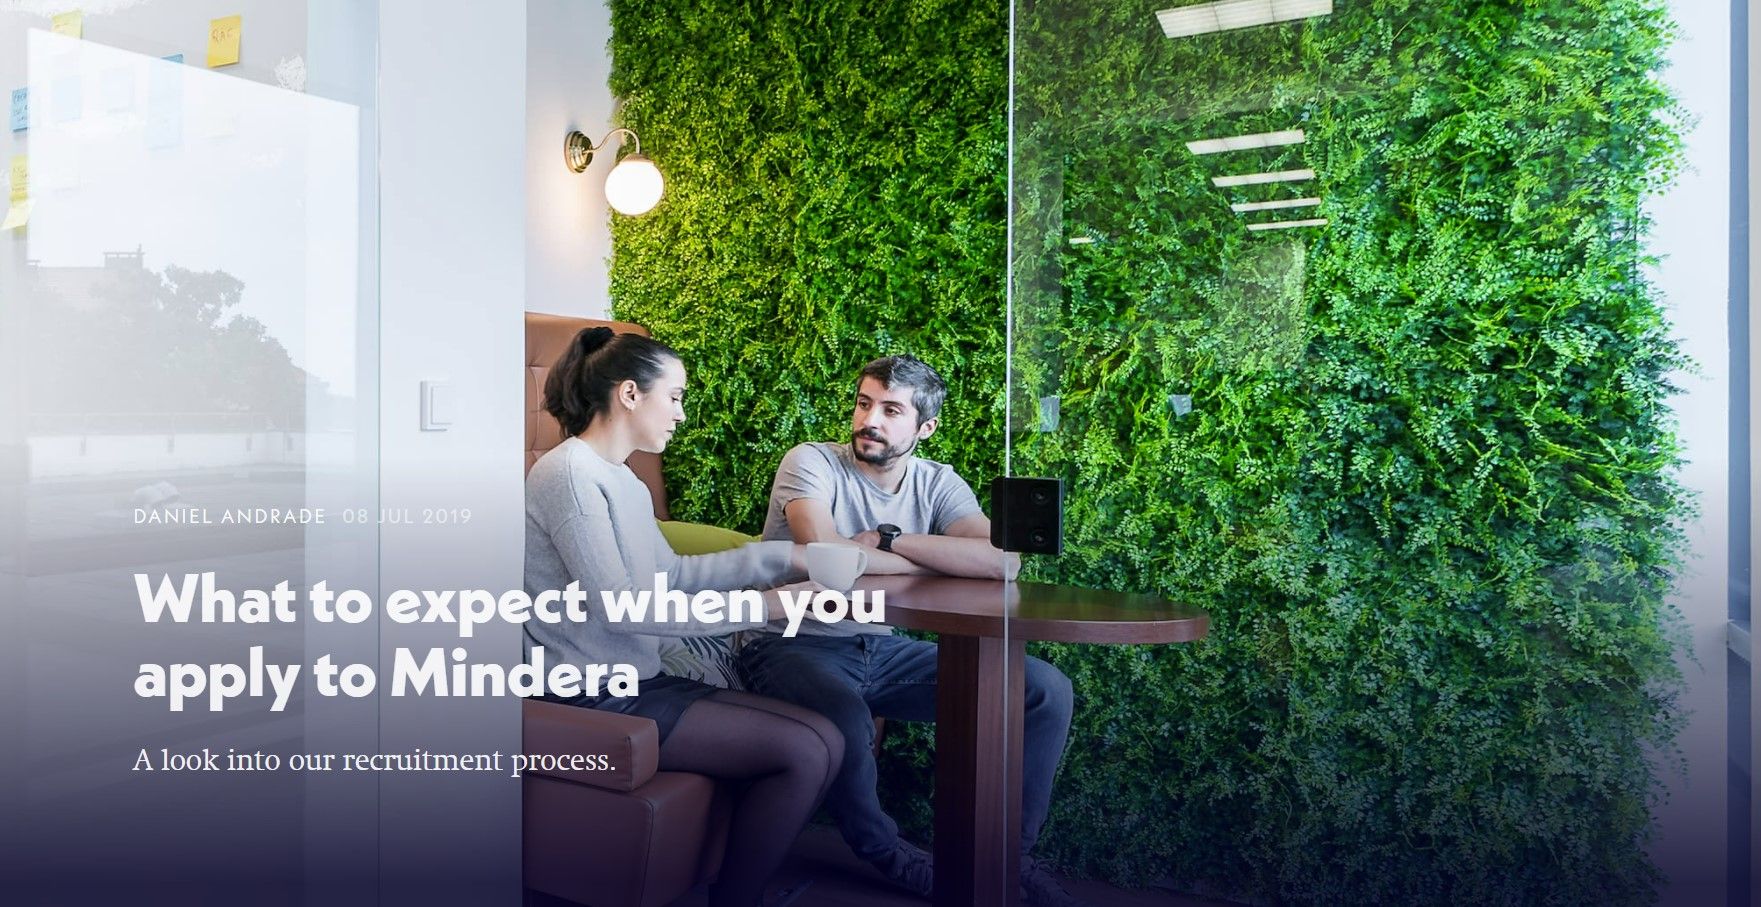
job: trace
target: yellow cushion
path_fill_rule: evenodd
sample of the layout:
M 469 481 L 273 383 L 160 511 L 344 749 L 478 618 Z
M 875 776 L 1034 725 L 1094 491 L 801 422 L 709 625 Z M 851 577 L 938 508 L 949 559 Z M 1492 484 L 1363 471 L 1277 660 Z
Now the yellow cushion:
M 735 548 L 760 539 L 733 530 L 711 525 L 677 521 L 660 521 L 659 526 L 669 545 L 677 554 L 684 555 L 706 554 Z
M 718 687 L 740 689 L 740 680 L 734 664 L 733 636 L 661 638 L 660 655 L 665 673 L 701 681 Z M 711 525 L 677 521 L 659 521 L 659 526 L 669 545 L 679 555 L 707 554 L 738 547 L 758 539 L 733 530 Z

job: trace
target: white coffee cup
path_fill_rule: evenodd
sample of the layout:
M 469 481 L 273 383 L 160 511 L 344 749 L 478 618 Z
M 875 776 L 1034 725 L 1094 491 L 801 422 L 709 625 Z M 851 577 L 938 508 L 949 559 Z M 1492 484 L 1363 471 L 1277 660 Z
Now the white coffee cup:
M 849 590 L 866 570 L 868 561 L 866 552 L 859 547 L 846 544 L 823 542 L 814 542 L 806 545 L 806 561 L 809 577 L 813 581 L 833 590 Z

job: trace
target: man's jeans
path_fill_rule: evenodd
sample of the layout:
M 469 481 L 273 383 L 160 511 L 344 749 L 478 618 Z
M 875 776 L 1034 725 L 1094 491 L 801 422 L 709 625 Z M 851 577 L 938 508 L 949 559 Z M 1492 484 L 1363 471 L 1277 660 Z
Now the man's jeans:
M 935 644 L 900 636 L 873 634 L 837 637 L 804 635 L 791 638 L 756 633 L 740 652 L 739 667 L 749 690 L 815 710 L 833 721 L 846 737 L 843 765 L 824 801 L 855 854 L 872 862 L 893 852 L 898 836 L 897 824 L 881 809 L 877 791 L 873 717 L 918 721 L 934 721 L 938 654 Z M 1026 661 L 1022 818 L 1022 854 L 1029 852 L 1047 816 L 1054 776 L 1066 742 L 1073 708 L 1071 681 L 1051 664 L 1030 656 Z

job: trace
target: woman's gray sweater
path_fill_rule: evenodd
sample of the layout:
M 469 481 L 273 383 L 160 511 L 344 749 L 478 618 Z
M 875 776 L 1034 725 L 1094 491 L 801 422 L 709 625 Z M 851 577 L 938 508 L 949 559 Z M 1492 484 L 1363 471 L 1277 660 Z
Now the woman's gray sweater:
M 611 464 L 581 439 L 572 436 L 538 459 L 526 479 L 525 591 L 532 596 L 576 582 L 587 595 L 585 622 L 544 623 L 534 618 L 524 624 L 528 656 L 535 645 L 546 648 L 546 665 L 596 663 L 633 665 L 641 679 L 661 674 L 658 636 L 712 636 L 763 626 L 762 622 L 688 622 L 642 623 L 609 621 L 600 592 L 653 591 L 656 573 L 666 572 L 670 588 L 689 593 L 705 590 L 768 589 L 788 580 L 792 544 L 785 542 L 759 542 L 708 555 L 680 556 L 672 550 L 657 526 L 648 489 L 625 464 Z

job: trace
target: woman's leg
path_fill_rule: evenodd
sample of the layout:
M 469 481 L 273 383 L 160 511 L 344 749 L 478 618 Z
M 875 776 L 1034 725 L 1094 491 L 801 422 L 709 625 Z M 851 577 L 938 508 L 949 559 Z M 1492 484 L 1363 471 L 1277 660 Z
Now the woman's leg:
M 723 689 L 711 694 L 710 699 L 764 711 L 795 721 L 808 727 L 820 738 L 830 758 L 826 775 L 815 802 L 816 810 L 836 775 L 841 763 L 846 741 L 844 736 L 830 719 L 807 708 L 755 693 Z
M 842 758 L 842 737 L 828 723 L 809 712 L 779 703 L 773 709 L 759 697 L 720 690 L 689 705 L 660 749 L 659 767 L 664 770 L 694 772 L 715 778 L 747 782 L 734 806 L 728 845 L 718 882 L 712 887 L 710 902 L 715 907 L 755 907 L 760 904 L 764 883 L 772 876 L 815 808 Z

